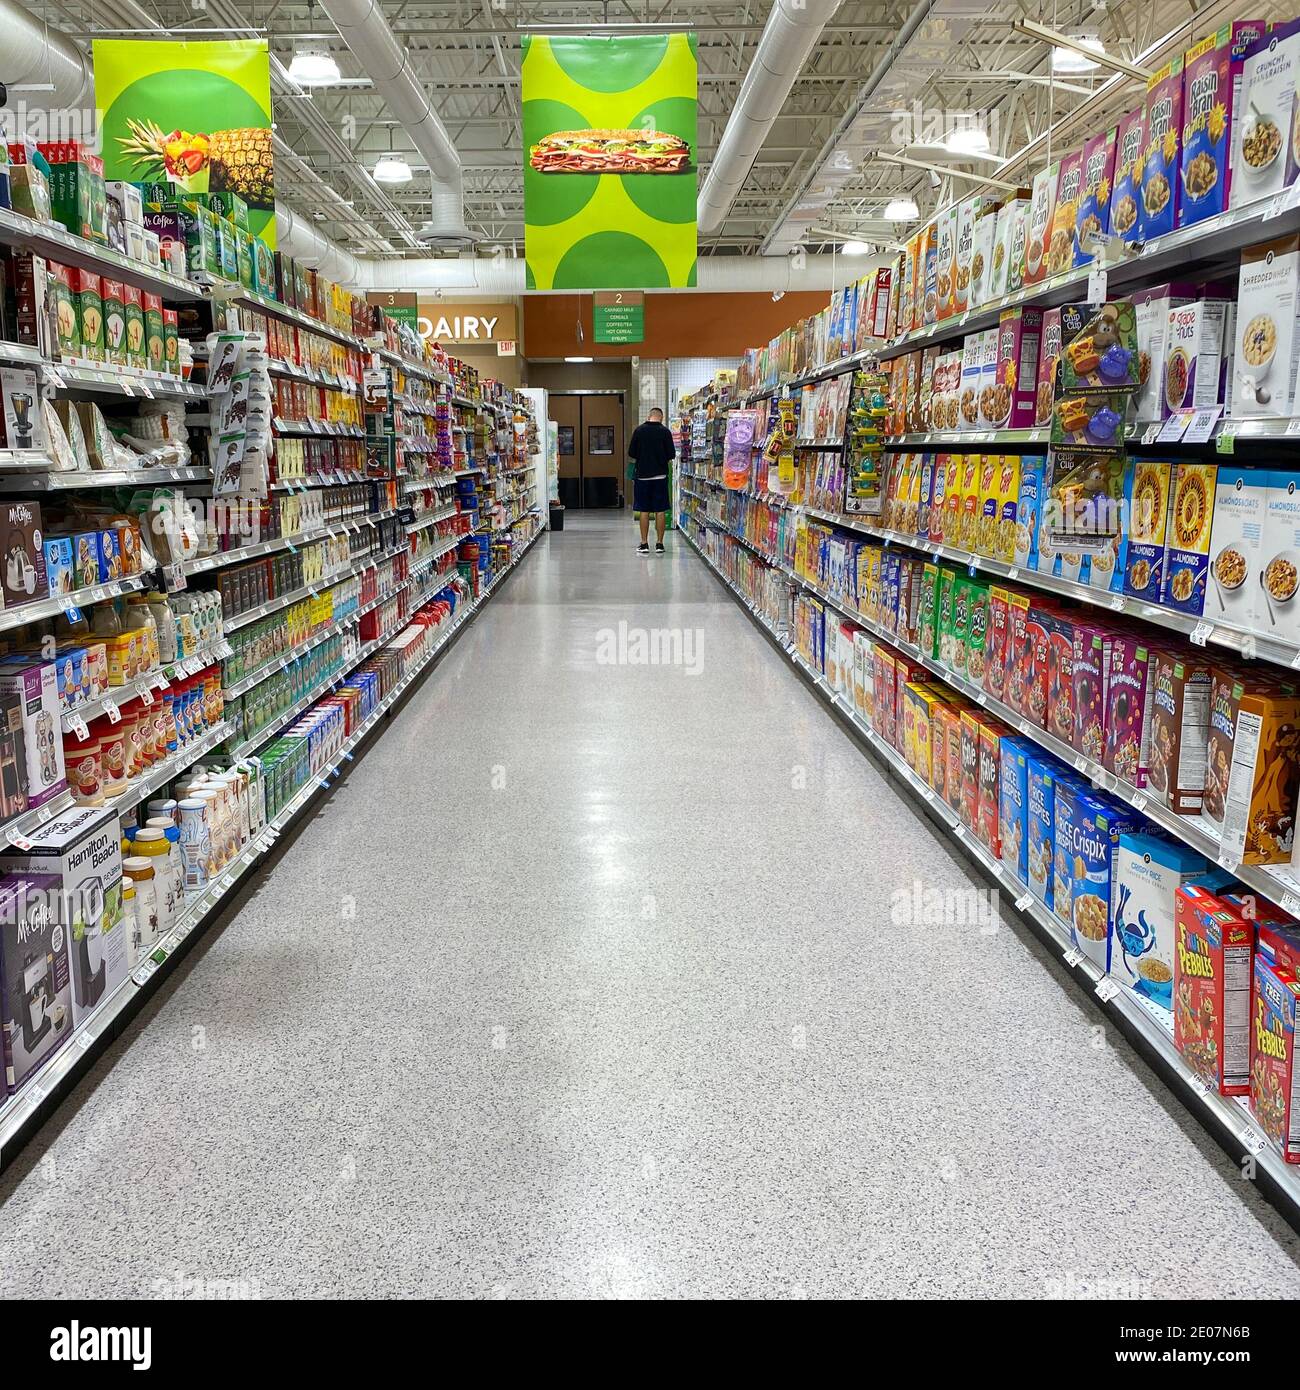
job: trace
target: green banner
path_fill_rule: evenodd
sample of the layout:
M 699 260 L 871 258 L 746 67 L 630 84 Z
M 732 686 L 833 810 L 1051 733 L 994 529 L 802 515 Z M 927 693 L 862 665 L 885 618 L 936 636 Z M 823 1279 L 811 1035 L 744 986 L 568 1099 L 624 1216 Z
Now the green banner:
M 697 110 L 697 62 L 695 34 L 612 37 L 554 37 L 524 35 L 521 73 L 527 285 L 530 289 L 677 288 L 696 284 Z
M 187 194 L 234 194 L 248 206 L 248 228 L 270 246 L 275 246 L 274 185 L 268 48 L 264 39 L 190 42 L 96 39 L 93 48 L 96 100 L 102 112 L 102 148 L 106 179 L 170 185 L 178 198 Z

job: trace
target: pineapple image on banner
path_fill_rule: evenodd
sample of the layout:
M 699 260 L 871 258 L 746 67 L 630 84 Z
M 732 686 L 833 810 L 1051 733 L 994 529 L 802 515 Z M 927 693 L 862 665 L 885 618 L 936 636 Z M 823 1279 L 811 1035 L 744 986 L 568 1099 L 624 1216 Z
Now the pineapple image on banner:
M 276 244 L 269 57 L 265 40 L 179 41 L 95 40 L 93 46 L 96 97 L 101 109 L 102 154 L 106 179 L 149 185 L 145 201 L 155 203 L 213 194 L 235 195 L 248 206 L 248 230 L 273 249 Z

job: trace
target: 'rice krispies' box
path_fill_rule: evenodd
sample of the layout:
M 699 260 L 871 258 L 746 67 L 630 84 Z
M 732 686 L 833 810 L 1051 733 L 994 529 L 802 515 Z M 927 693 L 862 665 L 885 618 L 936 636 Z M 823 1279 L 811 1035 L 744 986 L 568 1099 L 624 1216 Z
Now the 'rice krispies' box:
M 1149 752 L 1150 706 L 1152 689 L 1149 677 L 1150 650 L 1145 638 L 1130 632 L 1117 631 L 1112 638 L 1106 696 L 1105 740 L 1103 764 L 1107 770 L 1139 789 L 1145 786 Z
M 1072 664 L 1074 724 L 1070 741 L 1076 751 L 1099 763 L 1104 759 L 1104 724 L 1109 675 L 1111 634 L 1108 629 L 1085 622 L 1075 622 Z
M 1082 266 L 1091 262 L 1097 248 L 1093 241 L 1093 236 L 1106 237 L 1111 231 L 1111 193 L 1114 183 L 1117 129 L 1113 127 L 1104 133 L 1094 136 L 1085 143 L 1082 153 L 1082 191 L 1076 213 L 1074 255 L 1074 266 Z
M 1175 1046 L 1197 1076 L 1223 1095 L 1244 1095 L 1249 1093 L 1251 1009 L 1255 929 L 1235 907 L 1198 886 L 1187 885 L 1176 892 L 1173 1004 Z
M 1111 915 L 1117 899 L 1116 879 L 1118 846 L 1122 835 L 1140 829 L 1141 816 L 1066 780 L 1058 784 L 1056 800 L 1056 849 L 1058 874 L 1055 885 L 1055 915 L 1069 926 L 1072 944 L 1102 969 L 1108 969 Z
M 1267 618 L 1260 594 L 1261 555 L 1269 487 L 1269 470 L 1220 467 L 1217 480 L 1211 538 L 1212 553 L 1208 585 L 1209 611 L 1231 624 L 1248 629 L 1262 629 Z
M 1125 492 L 1128 537 L 1122 592 L 1154 604 L 1160 603 L 1164 573 L 1169 500 L 1172 465 L 1170 461 L 1154 459 L 1131 459 L 1126 471 Z
M 1174 610 L 1199 616 L 1204 605 L 1217 477 L 1217 465 L 1179 462 L 1172 468 L 1166 543 L 1166 567 L 1160 602 Z
M 1051 276 L 1068 269 L 1074 264 L 1076 220 L 1083 193 L 1083 151 L 1064 155 L 1059 163 L 1051 230 L 1047 250 L 1047 274 Z
M 1293 235 L 1243 249 L 1238 280 L 1231 409 L 1233 418 L 1284 417 L 1294 414 L 1293 395 L 1300 345 L 1297 317 L 1300 312 L 1300 236 Z
M 1124 117 L 1117 126 L 1114 174 L 1114 190 L 1111 207 L 1111 231 L 1128 244 L 1139 240 L 1142 234 L 1142 225 L 1140 200 L 1142 171 L 1145 151 L 1145 108 L 1144 103 Z
M 1279 192 L 1291 182 L 1293 112 L 1296 99 L 1296 74 L 1300 59 L 1300 22 L 1293 20 L 1275 28 L 1252 43 L 1242 58 L 1239 98 L 1239 119 L 1233 121 L 1231 206 L 1239 206 Z
M 1182 96 L 1183 62 L 1180 55 L 1152 74 L 1148 82 L 1145 112 L 1146 150 L 1141 187 L 1144 239 L 1149 241 L 1169 233 L 1177 227 L 1180 196 L 1179 171 L 1182 122 Z
M 1003 736 L 1000 747 L 999 783 L 1000 857 L 1020 882 L 1028 884 L 1029 820 L 1028 769 L 1036 747 L 1027 740 Z
M 1153 652 L 1151 660 L 1152 718 L 1147 785 L 1168 809 L 1183 815 L 1200 815 L 1204 798 L 1212 673 L 1211 665 L 1199 655 L 1164 649 Z
M 1238 706 L 1222 829 L 1223 848 L 1244 864 L 1284 863 L 1290 861 L 1294 840 L 1297 794 L 1300 783 L 1300 697 L 1278 692 L 1243 693 Z
M 1051 910 L 1053 903 L 1055 837 L 1054 818 L 1055 786 L 1060 763 L 1033 745 L 1026 758 L 1026 787 L 1028 806 L 1026 823 L 1027 849 L 1025 867 L 1027 887 Z
M 1108 966 L 1111 977 L 1166 1010 L 1171 1010 L 1175 964 L 1177 894 L 1181 887 L 1203 881 L 1211 875 L 1211 867 L 1203 856 L 1185 846 L 1148 833 L 1130 832 L 1121 835 L 1116 854 L 1116 889 Z M 1218 878 L 1226 877 L 1215 868 Z
M 1288 1163 L 1300 1163 L 1300 1070 L 1296 1066 L 1295 1036 L 1297 1007 L 1300 1002 L 1300 982 L 1289 968 L 1270 964 L 1263 955 L 1256 956 L 1254 966 L 1254 998 L 1250 1041 L 1251 1049 L 1250 1108 L 1259 1126 Z

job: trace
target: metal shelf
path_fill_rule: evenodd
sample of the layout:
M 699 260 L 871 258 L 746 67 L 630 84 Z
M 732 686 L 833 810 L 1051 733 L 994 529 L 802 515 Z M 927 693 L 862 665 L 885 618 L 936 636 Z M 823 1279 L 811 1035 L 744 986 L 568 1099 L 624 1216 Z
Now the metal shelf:
M 44 618 L 53 617 L 72 608 L 80 609 L 111 598 L 148 587 L 145 574 L 140 574 L 79 589 L 63 594 L 0 610 L 0 630 L 7 630 Z
M 335 574 L 322 577 L 318 584 L 307 585 L 271 600 L 253 609 L 224 618 L 225 631 L 230 632 L 269 615 L 296 602 L 318 597 L 322 591 L 327 590 L 357 575 L 372 565 L 377 565 L 407 552 L 404 546 L 385 552 L 373 553 L 356 559 L 346 568 Z
M 278 538 L 188 561 L 181 561 L 183 572 L 188 576 L 236 564 L 287 549 L 296 553 L 297 548 L 327 539 L 334 539 L 349 532 L 354 534 L 364 525 L 372 525 L 397 515 L 397 508 L 374 513 L 358 513 L 352 516 L 337 519 L 313 530 Z
M 367 350 L 367 345 L 362 339 L 315 318 L 294 307 L 288 306 L 233 283 L 206 277 L 211 283 L 214 298 L 231 300 L 265 312 L 272 316 L 296 326 L 303 327 L 351 347 Z
M 140 696 L 167 689 L 174 680 L 186 679 L 205 667 L 214 664 L 230 652 L 229 645 L 223 640 L 213 646 L 146 673 L 119 687 L 114 687 L 96 699 L 79 704 L 62 715 L 62 726 L 65 732 L 72 732 L 77 724 L 92 720 L 106 712 L 110 705 L 116 707 Z
M 147 399 L 208 400 L 206 385 L 188 381 L 171 374 L 133 369 L 122 366 L 45 361 L 41 369 L 43 378 L 57 389 Z

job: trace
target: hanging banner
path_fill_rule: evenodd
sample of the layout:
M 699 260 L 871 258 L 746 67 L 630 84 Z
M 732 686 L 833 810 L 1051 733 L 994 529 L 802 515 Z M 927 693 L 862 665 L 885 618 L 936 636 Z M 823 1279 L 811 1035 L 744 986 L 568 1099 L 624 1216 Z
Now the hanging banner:
M 224 196 L 239 218 L 241 214 L 231 195 L 247 206 L 247 229 L 273 248 L 276 242 L 268 44 L 262 40 L 183 42 L 96 39 L 93 44 L 96 99 L 101 109 L 105 179 L 160 185 L 173 198 L 206 195 Z
M 521 74 L 527 285 L 530 289 L 690 288 L 696 284 L 697 110 L 697 62 L 695 34 L 557 37 L 524 35 Z

